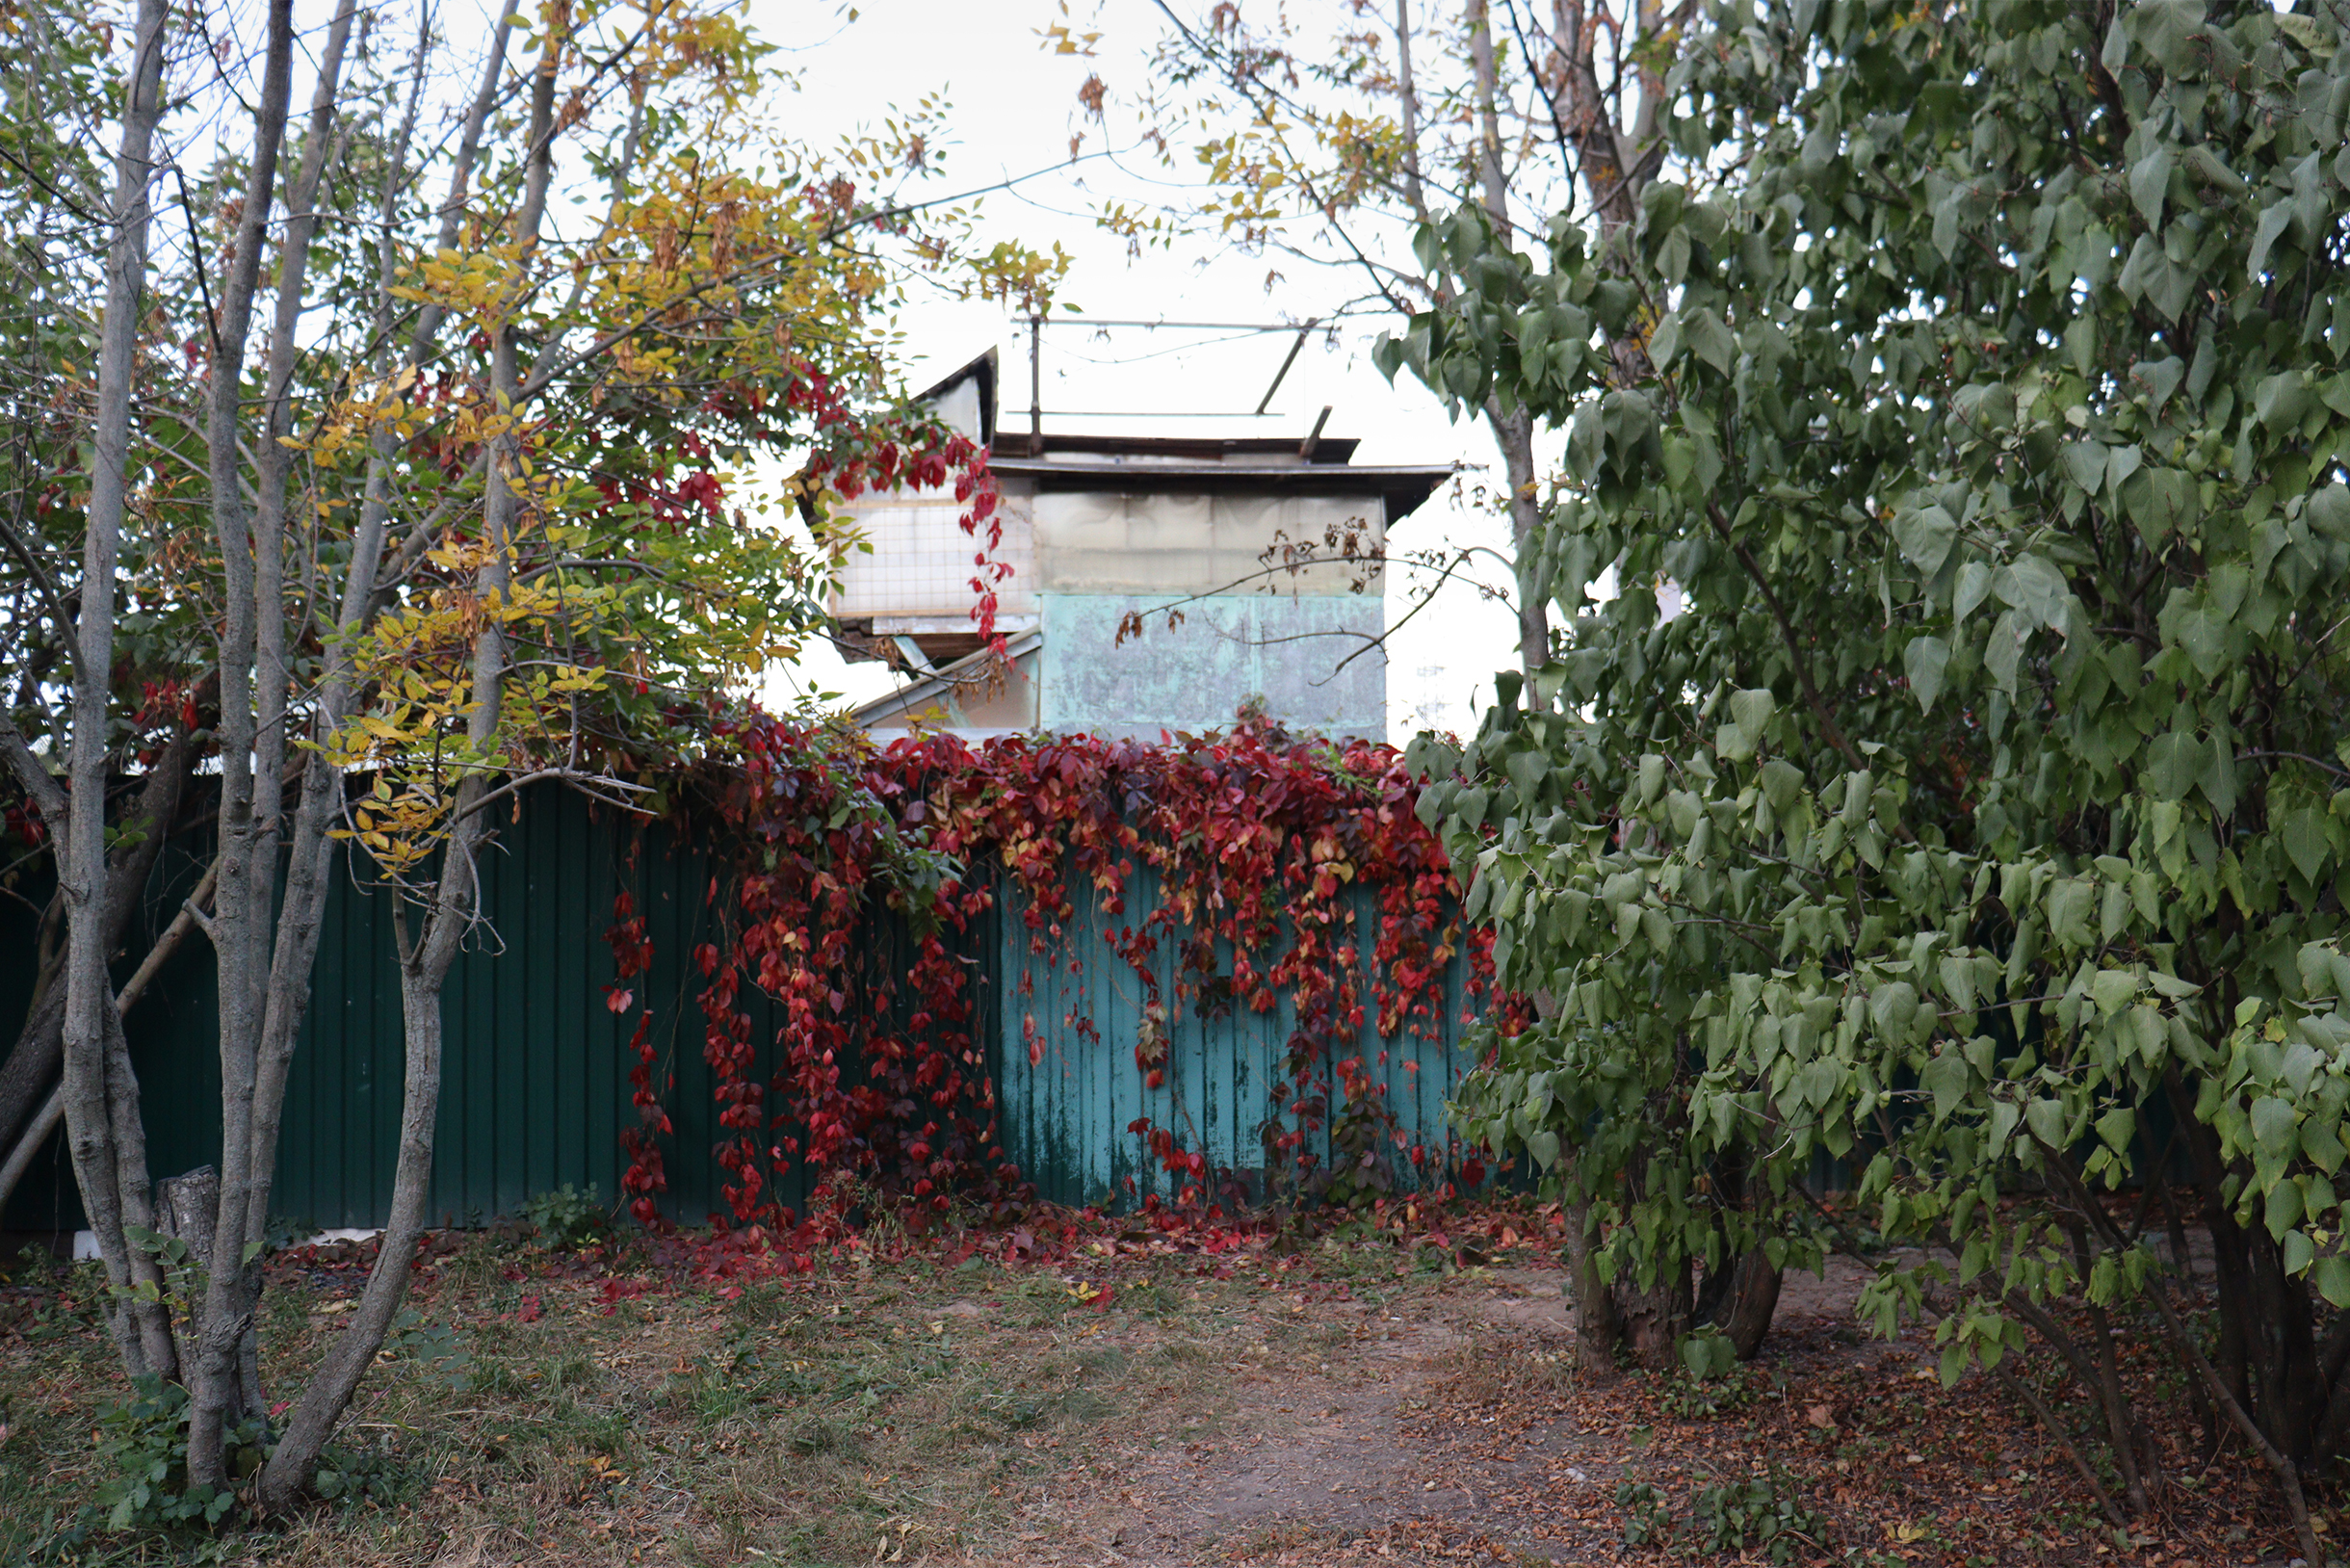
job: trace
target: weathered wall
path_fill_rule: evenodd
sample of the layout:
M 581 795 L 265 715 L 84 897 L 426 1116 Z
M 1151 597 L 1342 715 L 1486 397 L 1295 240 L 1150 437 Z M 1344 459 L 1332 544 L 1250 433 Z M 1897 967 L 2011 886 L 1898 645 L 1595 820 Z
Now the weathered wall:
M 936 703 L 947 723 L 1000 728 L 1030 726 L 1145 738 L 1227 725 L 1244 698 L 1261 694 L 1270 715 L 1293 727 L 1383 740 L 1386 734 L 1386 662 L 1375 642 L 1385 628 L 1381 572 L 1366 560 L 1384 546 L 1384 510 L 1378 497 L 1031 490 L 1007 483 L 1004 557 L 1015 569 L 999 595 L 1004 628 L 1041 627 L 1045 646 L 1031 688 L 958 713 Z M 915 495 L 875 497 L 857 510 L 874 550 L 850 560 L 833 608 L 840 615 L 872 616 L 875 633 L 968 632 L 973 546 L 948 502 Z M 1148 613 L 1197 595 L 1209 596 L 1179 606 L 1184 623 L 1169 632 L 1163 614 L 1150 616 L 1145 638 L 1119 645 L 1117 629 L 1128 612 Z
M 981 542 L 961 529 L 959 520 L 965 509 L 949 491 L 911 490 L 865 496 L 849 511 L 871 549 L 852 553 L 844 565 L 831 607 L 834 615 L 939 622 L 939 629 L 968 632 L 975 596 L 970 586 Z M 996 557 L 1013 569 L 997 589 L 1000 620 L 1033 614 L 1037 585 L 1028 496 L 1020 485 L 1005 484 L 1003 505 L 1003 537 Z M 875 630 L 920 630 L 917 626 L 892 624 Z
M 1148 614 L 1170 595 L 1050 594 L 1043 598 L 1043 663 L 1038 718 L 1044 728 L 1154 739 L 1162 731 L 1194 733 L 1229 726 L 1242 700 L 1261 695 L 1270 716 L 1293 728 L 1384 741 L 1387 727 L 1386 652 L 1372 644 L 1384 626 L 1383 601 L 1373 591 L 1363 595 L 1217 594 L 1181 606 L 1182 623 L 1170 629 L 1165 614 Z M 1141 635 L 1118 643 L 1118 627 L 1130 611 L 1146 614 Z
M 1367 595 L 1376 603 L 1380 580 L 1376 567 L 1339 559 L 1350 538 L 1359 556 L 1375 556 L 1384 536 L 1382 505 L 1376 497 L 1266 496 L 1079 491 L 1043 493 L 1033 499 L 1035 587 L 1051 594 L 1273 592 L 1311 595 Z M 1292 571 L 1291 562 L 1317 562 Z

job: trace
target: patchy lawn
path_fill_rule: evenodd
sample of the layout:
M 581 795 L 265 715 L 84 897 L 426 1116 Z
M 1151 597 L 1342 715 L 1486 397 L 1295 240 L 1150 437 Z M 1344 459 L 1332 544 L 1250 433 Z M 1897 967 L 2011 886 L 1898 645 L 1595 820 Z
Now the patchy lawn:
M 1721 1384 L 1635 1376 L 1579 1387 L 1545 1215 L 1494 1211 L 1408 1246 L 1378 1231 L 1280 1250 L 1261 1238 L 1149 1231 L 1069 1215 L 1012 1231 L 840 1248 L 808 1273 L 726 1278 L 636 1250 L 612 1263 L 478 1235 L 446 1242 L 416 1292 L 417 1316 L 360 1398 L 338 1462 L 352 1494 L 274 1533 L 217 1542 L 55 1536 L 106 1478 L 92 1415 L 123 1391 L 91 1311 L 92 1274 L 22 1265 L 0 1300 L 0 1559 L 125 1561 L 202 1558 L 291 1564 L 1199 1563 L 1770 1561 L 1996 1565 L 2282 1563 L 2288 1555 L 2263 1481 L 2230 1449 L 2214 1465 L 2175 1450 L 2166 1511 L 2126 1542 L 2104 1526 L 2062 1454 L 1997 1385 L 1978 1376 L 1945 1394 L 1919 1330 L 1893 1344 L 1865 1339 L 1849 1320 L 1861 1267 L 1838 1259 L 1826 1280 L 1792 1279 L 1762 1361 Z M 267 1304 L 274 1387 L 291 1387 L 356 1291 L 365 1259 L 350 1246 L 279 1258 Z

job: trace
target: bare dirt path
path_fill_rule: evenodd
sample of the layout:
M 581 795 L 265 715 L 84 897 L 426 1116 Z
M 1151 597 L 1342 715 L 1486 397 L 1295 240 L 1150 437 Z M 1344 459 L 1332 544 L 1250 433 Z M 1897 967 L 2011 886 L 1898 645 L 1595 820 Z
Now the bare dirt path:
M 1022 1522 L 1018 1551 L 1000 1560 L 1177 1567 L 1217 1559 L 1302 1565 L 1347 1561 L 1566 1563 L 1617 1560 L 1622 1536 L 1612 1494 L 1618 1482 L 1641 1468 L 1640 1456 L 1606 1421 L 1579 1420 L 1569 1392 L 1574 1332 L 1554 1270 L 1476 1270 L 1408 1313 L 1352 1303 L 1326 1309 L 1345 1346 L 1313 1367 L 1267 1372 L 1237 1346 L 1234 1409 L 1221 1438 L 1160 1445 L 1130 1459 L 1113 1484 L 1100 1488 L 1098 1469 L 1037 1500 Z M 1828 1278 L 1791 1279 L 1777 1330 L 1787 1339 L 1837 1341 L 1865 1273 L 1841 1260 Z M 1513 1421 L 1502 1410 L 1515 1401 L 1541 1413 L 1536 1421 Z M 1523 1504 L 1536 1492 L 1553 1505 L 1538 1510 Z
M 1627 1546 L 1624 1482 L 1650 1484 L 1675 1541 L 1692 1544 L 1689 1501 L 1701 1487 L 1769 1475 L 1802 1506 L 1807 1538 L 1792 1561 L 1855 1561 L 1878 1568 L 2051 1563 L 2283 1564 L 2261 1533 L 2206 1517 L 2185 1539 L 2157 1524 L 2123 1544 L 2089 1517 L 2075 1481 L 2040 1432 L 1974 1391 L 1975 1411 L 1953 1407 L 1932 1372 L 1933 1347 L 1919 1329 L 1885 1342 L 1863 1334 L 1852 1312 L 1867 1268 L 1839 1257 L 1824 1274 L 1789 1277 L 1763 1359 L 1736 1410 L 1695 1419 L 1660 1399 L 1658 1380 L 1631 1377 L 1596 1390 L 1573 1382 L 1573 1330 L 1555 1270 L 1476 1269 L 1409 1302 L 1320 1306 L 1328 1353 L 1270 1370 L 1256 1344 L 1232 1345 L 1229 1410 L 1197 1435 L 1095 1455 L 1015 1508 L 1012 1539 L 969 1562 L 1178 1568 L 1227 1562 L 1311 1568 L 1362 1563 L 1562 1565 L 1665 1561 L 1656 1549 Z M 1770 1560 L 1761 1551 L 1703 1550 L 1706 1561 Z

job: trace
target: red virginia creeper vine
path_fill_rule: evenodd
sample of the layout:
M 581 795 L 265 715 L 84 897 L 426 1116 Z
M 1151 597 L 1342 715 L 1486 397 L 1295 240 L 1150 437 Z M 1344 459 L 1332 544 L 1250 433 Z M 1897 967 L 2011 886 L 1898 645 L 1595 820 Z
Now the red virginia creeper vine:
M 986 1202 L 1019 1197 L 1021 1178 L 1005 1155 L 968 971 L 953 943 L 999 902 L 1024 924 L 1032 952 L 1068 970 L 1092 959 L 1066 943 L 1083 897 L 1102 914 L 1110 958 L 1128 965 L 1146 990 L 1135 1065 L 1154 1087 L 1170 1072 L 1169 1023 L 1188 1009 L 1290 1007 L 1295 1023 L 1262 1131 L 1267 1171 L 1305 1189 L 1361 1188 L 1389 1146 L 1418 1165 L 1431 1151 L 1407 1147 L 1363 1054 L 1367 1023 L 1382 1039 L 1446 1033 L 1445 974 L 1456 953 L 1468 954 L 1471 998 L 1512 1031 L 1526 1018 L 1518 998 L 1491 998 L 1490 933 L 1464 927 L 1449 858 L 1415 814 L 1416 788 L 1393 748 L 1295 739 L 1266 721 L 1245 719 L 1229 733 L 1155 745 L 1084 737 L 998 739 L 975 748 L 953 737 L 919 737 L 875 753 L 860 738 L 755 716 L 720 727 L 733 766 L 700 792 L 715 807 L 731 870 L 711 885 L 725 935 L 698 949 L 705 1056 L 717 1082 L 725 1199 L 736 1221 L 789 1226 L 799 1221 L 770 1195 L 794 1161 L 821 1178 L 849 1172 L 943 1212 L 952 1190 Z M 663 1182 L 658 1138 L 668 1132 L 640 1025 L 631 1081 L 642 1125 L 630 1133 L 627 1189 L 639 1218 L 651 1222 Z M 1203 1202 L 1213 1172 L 1171 1130 L 1137 1121 L 1130 1129 L 1185 1187 L 1180 1203 Z M 625 894 L 611 936 L 620 960 L 611 1003 L 621 1011 L 651 954 Z M 905 974 L 882 972 L 872 957 L 871 922 L 884 908 L 913 930 L 913 957 Z M 784 1019 L 767 1076 L 741 993 L 747 983 L 780 1004 Z M 1159 904 L 1122 922 L 1137 867 L 1157 875 Z M 1376 930 L 1366 957 L 1348 885 L 1374 889 Z M 1179 979 L 1166 996 L 1152 964 L 1162 943 L 1173 944 Z M 1325 1168 L 1309 1150 L 1326 1126 L 1335 1154 Z

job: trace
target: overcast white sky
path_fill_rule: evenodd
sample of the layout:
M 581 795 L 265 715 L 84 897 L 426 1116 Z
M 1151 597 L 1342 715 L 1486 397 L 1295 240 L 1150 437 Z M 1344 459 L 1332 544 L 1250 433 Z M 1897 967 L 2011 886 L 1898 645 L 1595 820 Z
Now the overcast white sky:
M 753 22 L 803 76 L 803 90 L 775 103 L 796 137 L 824 142 L 934 91 L 953 102 L 951 185 L 956 190 L 1065 163 L 1078 88 L 1096 69 L 1116 89 L 1135 80 L 1164 21 L 1151 0 L 1107 0 L 1098 60 L 1047 54 L 1037 34 L 1058 17 L 1050 0 L 862 0 L 855 21 L 841 23 L 833 7 L 800 0 L 750 0 Z M 1475 421 L 1450 426 L 1440 405 L 1407 374 L 1392 388 L 1369 361 L 1376 326 L 1367 321 L 1332 347 L 1317 332 L 1284 380 L 1266 419 L 1248 419 L 1293 340 L 1273 334 L 1214 343 L 1229 334 L 1046 328 L 1043 406 L 1175 413 L 1232 411 L 1225 418 L 1046 418 L 1047 429 L 1177 434 L 1304 434 L 1324 404 L 1334 407 L 1327 433 L 1360 437 L 1359 462 L 1470 462 L 1470 485 L 1495 474 L 1493 449 Z M 1362 291 L 1358 274 L 1289 267 L 1267 293 L 1268 261 L 1219 250 L 1128 259 L 1124 242 L 1096 228 L 1089 212 L 1103 197 L 1145 195 L 1115 170 L 1094 161 L 986 198 L 988 228 L 1041 248 L 1057 241 L 1075 258 L 1062 297 L 1095 318 L 1268 323 L 1326 315 Z M 1514 618 L 1507 608 L 1452 586 L 1392 640 L 1389 673 L 1390 734 L 1398 745 L 1423 726 L 1469 731 L 1489 694 L 1492 672 L 1514 663 Z M 996 306 L 917 298 L 902 319 L 917 385 L 996 345 L 1005 360 L 1005 424 L 1025 420 L 1029 356 L 1025 327 Z M 1397 529 L 1393 549 L 1506 539 L 1502 522 L 1463 497 L 1441 493 Z M 864 698 L 886 691 L 891 678 L 875 665 L 847 666 L 826 651 L 796 673 L 812 687 Z M 1293 17 L 1326 10 L 1334 28 L 1352 8 L 1340 0 L 1291 0 Z M 1409 608 L 1405 586 L 1390 574 L 1389 623 Z M 1113 112 L 1113 140 L 1126 140 Z

